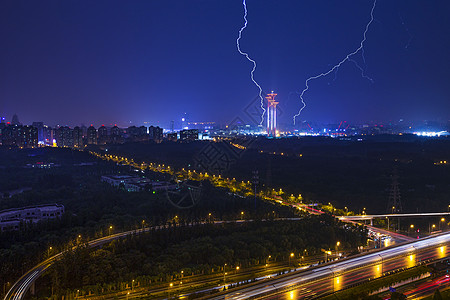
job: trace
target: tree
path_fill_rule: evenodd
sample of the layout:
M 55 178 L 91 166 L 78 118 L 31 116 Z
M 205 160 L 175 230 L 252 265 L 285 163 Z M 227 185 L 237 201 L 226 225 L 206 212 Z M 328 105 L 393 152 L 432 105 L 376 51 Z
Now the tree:
M 442 300 L 443 298 L 439 290 L 440 289 L 436 289 L 435 293 L 434 294 L 432 299 L 435 300 Z
M 403 294 L 398 292 L 393 292 L 391 295 L 391 300 L 403 300 L 408 298 Z

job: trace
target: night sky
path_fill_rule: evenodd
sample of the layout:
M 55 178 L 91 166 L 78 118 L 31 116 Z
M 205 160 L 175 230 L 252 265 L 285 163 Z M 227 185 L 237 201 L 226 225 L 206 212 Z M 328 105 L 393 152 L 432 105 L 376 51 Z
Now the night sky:
M 244 21 L 242 0 L 219 0 L 71 1 L 33 1 L 5 0 L 0 2 L 0 114 L 10 120 L 15 112 L 23 122 L 43 121 L 49 125 L 108 124 L 128 125 L 157 124 L 168 128 L 171 119 L 178 121 L 186 111 L 191 121 L 213 121 L 226 123 L 238 116 L 247 122 L 245 110 L 257 106 L 254 101 L 258 91 L 249 78 L 252 64 L 236 50 L 236 36 Z M 378 0 L 374 14 L 375 20 L 369 29 L 364 49 L 366 61 L 365 66 L 360 55 L 354 56 L 374 82 L 366 80 L 352 63 L 347 62 L 335 73 L 310 83 L 310 90 L 305 95 L 306 107 L 299 119 L 320 122 L 352 121 L 397 121 L 401 118 L 410 121 L 432 120 L 445 121 L 450 119 L 450 0 Z M 359 46 L 366 25 L 370 18 L 371 0 L 313 0 L 291 1 L 269 0 L 247 0 L 249 25 L 243 33 L 240 47 L 259 63 L 254 76 L 266 92 L 276 90 L 282 111 L 280 119 L 288 124 L 301 105 L 297 93 L 304 89 L 306 78 L 326 71 Z

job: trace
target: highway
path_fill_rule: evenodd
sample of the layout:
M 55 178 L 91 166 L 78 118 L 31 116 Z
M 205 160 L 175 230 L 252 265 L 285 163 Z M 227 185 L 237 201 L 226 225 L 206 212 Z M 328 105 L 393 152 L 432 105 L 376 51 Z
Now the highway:
M 57 254 L 49 258 L 41 263 L 37 265 L 26 273 L 17 281 L 14 284 L 10 289 L 4 298 L 6 300 L 16 300 L 23 299 L 26 293 L 30 287 L 38 277 L 44 273 L 54 262 L 61 258 L 65 251 Z M 154 228 L 143 228 L 145 229 L 140 229 L 118 233 L 114 234 L 91 241 L 87 243 L 89 247 L 96 247 L 112 241 L 118 239 L 125 237 L 129 235 L 135 234 L 148 231 Z M 158 226 L 153 229 L 161 229 L 167 226 Z
M 272 279 L 267 279 L 247 287 L 232 290 L 207 299 L 269 299 L 295 299 L 314 298 L 349 286 L 358 282 L 378 277 L 387 272 L 399 269 L 412 267 L 423 261 L 447 257 L 450 253 L 450 233 L 446 233 L 391 247 L 390 247 L 326 264 Z

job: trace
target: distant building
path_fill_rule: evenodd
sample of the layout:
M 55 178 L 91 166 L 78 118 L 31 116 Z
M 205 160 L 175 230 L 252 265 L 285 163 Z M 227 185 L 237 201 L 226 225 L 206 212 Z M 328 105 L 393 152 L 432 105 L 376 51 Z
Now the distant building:
M 181 130 L 180 133 L 180 141 L 185 142 L 191 142 L 197 140 L 199 135 L 198 129 L 188 129 L 186 130 Z
M 150 126 L 149 129 L 149 136 L 150 140 L 154 141 L 154 142 L 158 143 L 162 142 L 163 138 L 163 129 L 158 126 Z
M 76 148 L 82 148 L 84 147 L 83 138 L 83 133 L 81 128 L 77 126 L 73 128 L 73 146 Z
M 26 207 L 9 209 L 0 211 L 0 231 L 4 231 L 19 230 L 21 225 L 27 223 L 34 223 L 38 222 L 42 220 L 50 219 L 59 218 L 64 214 L 64 206 L 57 204 L 47 204 L 43 205 L 31 206 Z
M 167 136 L 167 140 L 175 142 L 178 140 L 178 133 L 176 132 L 172 132 L 174 133 L 168 133 Z
M 101 181 L 107 183 L 111 185 L 125 190 L 129 192 L 135 192 L 149 190 L 157 191 L 164 190 L 172 190 L 177 188 L 176 184 L 172 184 L 168 182 L 162 181 L 151 181 L 150 179 L 133 175 L 108 175 L 101 177 Z
M 126 136 L 129 141 L 134 142 L 138 141 L 139 131 L 139 129 L 135 126 L 131 126 L 126 129 Z
M 277 104 L 280 102 L 275 101 L 275 96 L 276 98 L 277 94 L 273 92 L 269 94 L 268 93 L 266 98 L 268 102 L 267 110 L 266 115 L 267 113 L 267 132 L 268 136 L 275 137 L 277 136 Z
M 37 129 L 38 137 L 38 143 L 40 144 L 44 144 L 44 123 L 42 122 L 33 122 L 32 125 L 34 127 Z
M 20 135 L 18 146 L 25 148 L 33 148 L 38 146 L 38 131 L 36 127 L 30 126 L 21 126 Z
M 11 125 L 21 125 L 21 124 L 17 115 L 18 114 L 14 114 L 12 118 Z
M 73 147 L 74 145 L 73 132 L 71 128 L 67 126 L 62 126 L 56 129 L 55 128 L 56 138 L 56 143 L 58 147 Z
M 123 143 L 123 141 L 122 130 L 115 125 L 115 126 L 111 128 L 110 138 L 110 142 L 113 144 L 118 144 Z
M 1 136 L 3 145 L 11 146 L 15 146 L 24 148 L 28 148 L 37 147 L 38 143 L 37 130 L 35 127 L 31 126 L 14 125 L 10 125 L 5 127 L 2 131 L 2 135 Z
M 97 131 L 93 125 L 91 125 L 87 130 L 87 143 L 88 145 L 97 144 Z
M 44 125 L 43 130 L 43 140 L 45 145 L 51 146 L 53 145 L 54 133 L 53 129 L 50 127 L 46 125 Z
M 103 125 L 102 126 L 98 128 L 98 139 L 97 143 L 101 145 L 108 143 L 108 132 L 107 128 Z

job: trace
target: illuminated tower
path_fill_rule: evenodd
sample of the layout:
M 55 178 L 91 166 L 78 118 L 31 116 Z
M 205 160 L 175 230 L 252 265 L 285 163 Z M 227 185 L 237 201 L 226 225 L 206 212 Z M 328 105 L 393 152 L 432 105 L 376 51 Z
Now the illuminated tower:
M 275 137 L 276 137 L 277 119 L 277 112 L 276 107 L 278 103 L 278 102 L 275 101 L 275 96 L 277 96 L 277 94 L 272 91 L 273 92 L 269 94 L 268 93 L 266 98 L 268 102 L 267 111 L 267 130 L 268 136 Z

